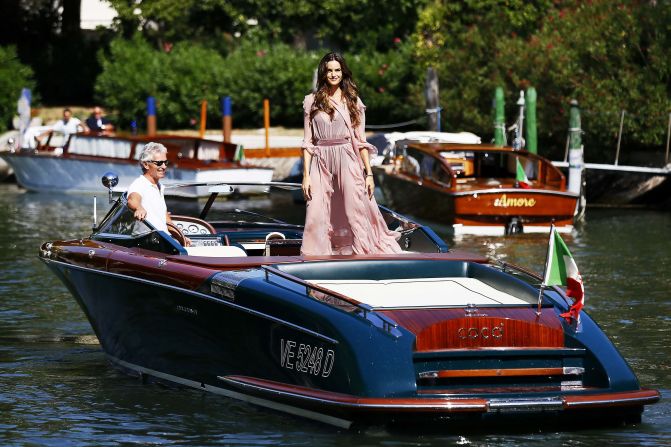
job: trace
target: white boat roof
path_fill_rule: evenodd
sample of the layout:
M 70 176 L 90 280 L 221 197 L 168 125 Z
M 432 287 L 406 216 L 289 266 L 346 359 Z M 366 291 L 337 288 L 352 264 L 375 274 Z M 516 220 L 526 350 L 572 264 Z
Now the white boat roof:
M 473 133 L 468 132 L 450 133 L 446 132 L 424 131 L 413 131 L 409 132 L 395 132 L 385 134 L 385 137 L 391 146 L 397 141 L 404 140 L 409 140 L 426 143 L 431 142 L 470 144 L 481 144 L 481 138 Z

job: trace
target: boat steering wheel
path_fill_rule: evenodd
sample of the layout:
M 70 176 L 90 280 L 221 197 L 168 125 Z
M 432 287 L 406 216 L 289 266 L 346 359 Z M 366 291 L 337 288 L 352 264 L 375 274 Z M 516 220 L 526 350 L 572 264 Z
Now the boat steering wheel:
M 186 244 L 185 236 L 182 232 L 177 226 L 172 223 L 168 222 L 167 225 L 169 234 L 182 246 L 185 246 Z

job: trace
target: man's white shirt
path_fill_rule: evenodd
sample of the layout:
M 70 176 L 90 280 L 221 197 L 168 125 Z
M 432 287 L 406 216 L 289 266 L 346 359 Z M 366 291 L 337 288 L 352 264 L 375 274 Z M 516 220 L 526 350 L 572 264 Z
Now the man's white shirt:
M 76 133 L 83 128 L 80 120 L 74 117 L 71 117 L 66 124 L 62 119 L 55 123 L 52 130 L 63 133 L 66 140 L 69 135 Z
M 155 185 L 142 174 L 130 184 L 127 191 L 127 196 L 134 192 L 139 194 L 142 197 L 141 204 L 147 213 L 145 219 L 149 222 L 157 229 L 161 231 L 168 232 L 166 220 L 167 208 L 164 197 L 164 187 L 159 182 L 159 186 Z

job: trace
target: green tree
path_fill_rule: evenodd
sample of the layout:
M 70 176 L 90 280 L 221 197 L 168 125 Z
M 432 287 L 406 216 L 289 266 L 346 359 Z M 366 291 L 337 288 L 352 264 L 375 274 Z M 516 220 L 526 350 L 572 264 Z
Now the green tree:
M 224 74 L 222 80 L 222 95 L 231 95 L 234 111 L 234 119 L 237 125 L 259 127 L 263 125 L 263 100 L 267 98 L 270 102 L 272 123 L 290 126 L 302 126 L 302 104 L 304 96 L 311 91 L 313 74 L 319 60 L 320 56 L 314 53 L 295 50 L 285 44 L 277 44 L 273 45 L 246 41 L 226 58 Z
M 264 38 L 271 42 L 283 42 L 298 48 L 312 48 L 316 46 L 332 46 L 345 50 L 356 50 L 364 48 L 390 49 L 394 47 L 394 38 L 403 38 L 412 32 L 416 21 L 418 8 L 426 0 L 399 0 L 391 2 L 383 0 L 158 0 L 138 3 L 133 0 L 109 0 L 119 14 L 118 25 L 127 38 L 138 28 L 142 29 L 144 35 L 162 45 L 166 42 L 189 40 L 221 49 L 230 49 L 233 44 L 247 37 Z
M 625 109 L 631 112 L 624 129 L 631 145 L 657 145 L 665 134 L 665 123 L 671 108 L 669 100 L 671 63 L 665 53 L 671 42 L 671 5 L 667 2 L 622 1 L 617 3 L 605 0 L 552 2 L 546 1 L 524 2 L 519 1 L 469 0 L 464 2 L 434 2 L 422 10 L 414 38 L 415 55 L 422 65 L 437 67 L 441 83 L 441 100 L 448 129 L 473 129 L 487 136 L 492 128 L 490 107 L 496 85 L 505 85 L 508 116 L 513 118 L 518 92 L 531 85 L 538 90 L 539 141 L 562 150 L 568 119 L 565 112 L 570 98 L 577 98 L 584 110 L 583 126 L 587 133 L 585 140 L 590 155 L 614 144 L 620 110 Z
M 492 128 L 491 106 L 494 88 L 503 81 L 496 65 L 496 43 L 511 36 L 515 39 L 523 39 L 535 31 L 552 5 L 550 0 L 525 1 L 521 0 L 485 0 L 443 1 L 435 0 L 420 12 L 417 28 L 413 37 L 416 57 L 422 67 L 434 66 L 439 74 L 441 103 L 443 111 L 444 128 L 451 130 L 469 130 L 479 132 Z
M 556 112 L 565 108 L 572 97 L 578 99 L 583 112 L 583 123 L 588 154 L 594 154 L 594 149 L 611 152 L 615 145 L 621 110 L 628 110 L 624 133 L 625 143 L 630 146 L 662 146 L 671 104 L 671 63 L 666 55 L 671 37 L 669 22 L 671 18 L 671 7 L 665 2 L 656 3 L 595 1 L 590 3 L 578 3 L 553 11 L 548 16 L 542 28 L 527 41 L 508 39 L 496 46 L 500 54 L 499 69 L 509 85 L 534 84 L 543 100 L 543 121 L 546 133 L 560 135 L 559 141 L 565 137 L 567 117 Z M 503 60 L 513 61 L 504 68 Z
M 17 112 L 17 102 L 22 88 L 29 88 L 35 93 L 35 83 L 33 79 L 33 73 L 31 69 L 19 61 L 15 47 L 0 47 L 0 132 L 3 132 L 10 128 L 12 118 Z

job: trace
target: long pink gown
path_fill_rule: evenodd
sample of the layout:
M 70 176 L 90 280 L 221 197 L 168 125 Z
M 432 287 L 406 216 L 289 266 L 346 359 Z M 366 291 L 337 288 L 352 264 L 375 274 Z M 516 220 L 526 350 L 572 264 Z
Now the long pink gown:
M 301 255 L 336 255 L 398 253 L 402 251 L 397 241 L 399 234 L 388 229 L 374 198 L 369 199 L 365 187 L 365 167 L 358 151 L 367 148 L 372 156 L 377 153 L 376 148 L 364 140 L 364 104 L 358 99 L 361 124 L 357 130 L 353 128 L 346 104 L 332 103 L 336 109 L 333 120 L 325 112 L 319 112 L 310 120 L 310 113 L 314 99 L 314 95 L 307 95 L 304 102 L 304 140 L 301 147 L 313 156 L 309 171 L 310 175 L 312 199 L 307 201 L 306 216 Z

